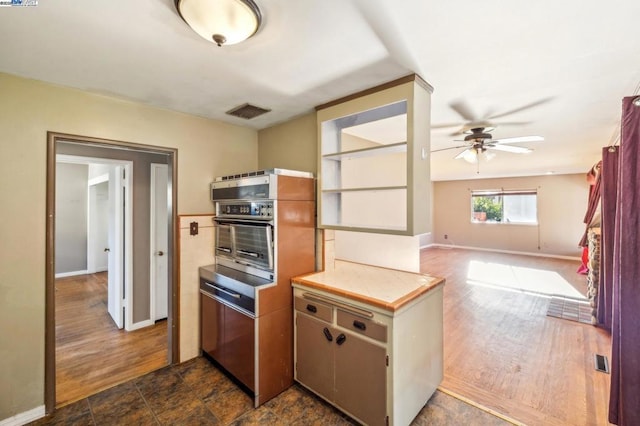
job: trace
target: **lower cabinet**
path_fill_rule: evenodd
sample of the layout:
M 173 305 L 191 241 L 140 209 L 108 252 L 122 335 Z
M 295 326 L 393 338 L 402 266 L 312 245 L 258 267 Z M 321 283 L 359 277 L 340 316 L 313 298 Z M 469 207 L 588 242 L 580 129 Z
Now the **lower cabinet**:
M 201 322 L 201 345 L 204 352 L 216 361 L 251 390 L 255 392 L 254 341 L 255 332 L 253 319 L 229 307 L 207 295 L 201 293 L 201 305 L 202 309 Z
M 334 326 L 329 322 L 313 317 L 311 313 L 304 313 L 296 311 L 296 379 L 301 383 L 355 418 L 368 425 L 385 425 L 387 421 L 387 396 L 386 392 L 387 362 L 387 351 L 385 346 L 368 341 L 355 334 Z M 315 311 L 326 306 L 316 302 L 309 302 L 305 307 Z
M 330 293 L 294 280 L 294 338 L 295 380 L 359 422 L 369 425 L 409 426 L 432 395 L 443 378 L 443 326 L 442 285 L 416 297 L 398 309 L 387 309 L 371 304 L 366 300 Z

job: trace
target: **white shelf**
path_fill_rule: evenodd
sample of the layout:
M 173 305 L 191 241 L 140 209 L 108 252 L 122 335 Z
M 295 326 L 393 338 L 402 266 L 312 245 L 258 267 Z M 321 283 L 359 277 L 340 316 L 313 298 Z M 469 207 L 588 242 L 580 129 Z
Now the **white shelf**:
M 387 186 L 383 187 L 369 187 L 349 188 L 327 189 L 321 189 L 322 193 L 335 193 L 352 192 L 367 191 L 372 192 L 376 191 L 397 190 L 406 190 L 408 186 Z
M 322 158 L 328 160 L 334 160 L 339 161 L 347 159 L 354 159 L 373 156 L 382 155 L 401 153 L 407 153 L 407 142 L 401 142 L 393 144 L 379 146 L 370 148 L 366 148 L 323 155 Z

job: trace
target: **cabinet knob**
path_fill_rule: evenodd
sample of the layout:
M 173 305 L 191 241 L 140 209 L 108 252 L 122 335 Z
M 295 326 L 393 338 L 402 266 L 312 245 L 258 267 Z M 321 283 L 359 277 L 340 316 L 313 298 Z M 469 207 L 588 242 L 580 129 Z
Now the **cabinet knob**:
M 362 331 L 365 331 L 366 329 L 366 325 L 364 322 L 356 320 L 353 321 L 353 326 L 358 329 Z
M 332 335 L 328 328 L 325 327 L 323 330 L 323 332 L 326 338 L 330 343 L 333 339 Z
M 341 333 L 337 338 L 336 341 L 337 345 L 341 345 L 346 341 L 346 337 L 345 335 Z
M 307 304 L 306 308 L 309 312 L 316 313 L 317 313 L 317 307 L 313 305 L 309 304 Z

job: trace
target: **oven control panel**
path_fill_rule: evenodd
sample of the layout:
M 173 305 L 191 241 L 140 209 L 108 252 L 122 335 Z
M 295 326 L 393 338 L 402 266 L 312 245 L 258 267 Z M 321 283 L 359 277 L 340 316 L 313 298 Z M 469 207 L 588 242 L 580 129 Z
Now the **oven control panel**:
M 273 218 L 274 210 L 274 206 L 273 201 L 260 201 L 256 202 L 246 201 L 229 201 L 225 202 L 216 202 L 216 216 L 219 217 L 242 218 L 248 218 L 270 220 Z

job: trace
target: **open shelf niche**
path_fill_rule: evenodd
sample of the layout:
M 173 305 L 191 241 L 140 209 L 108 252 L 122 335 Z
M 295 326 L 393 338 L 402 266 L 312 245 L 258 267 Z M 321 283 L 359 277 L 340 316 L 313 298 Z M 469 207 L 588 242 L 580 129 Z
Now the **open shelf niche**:
M 430 141 L 430 96 L 433 89 L 417 75 L 412 75 L 376 88 L 317 107 L 319 154 L 318 214 L 319 228 L 407 235 L 417 235 L 430 231 L 430 205 L 431 189 L 429 159 Z

